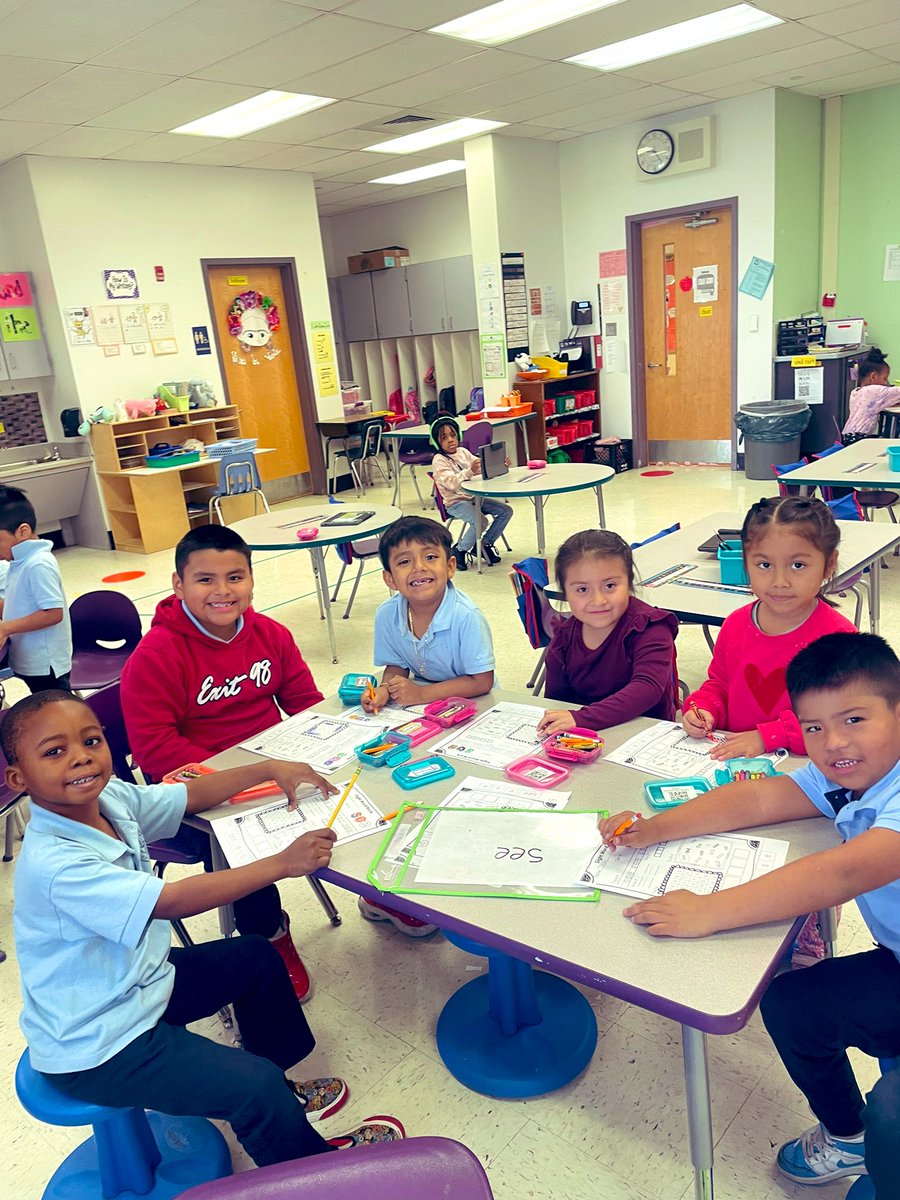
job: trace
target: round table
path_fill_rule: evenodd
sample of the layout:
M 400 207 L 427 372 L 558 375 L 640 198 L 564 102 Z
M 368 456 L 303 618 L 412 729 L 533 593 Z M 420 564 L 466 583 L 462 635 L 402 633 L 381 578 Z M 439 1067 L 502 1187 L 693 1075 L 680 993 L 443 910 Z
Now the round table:
M 535 470 L 514 467 L 508 474 L 489 480 L 474 478 L 461 483 L 461 490 L 475 499 L 478 512 L 476 549 L 479 573 L 482 573 L 481 549 L 482 539 L 481 503 L 483 498 L 508 498 L 526 495 L 534 501 L 539 555 L 545 556 L 545 535 L 543 509 L 546 496 L 591 489 L 596 492 L 600 528 L 605 528 L 605 513 L 601 487 L 616 474 L 612 468 L 593 464 L 557 463 Z
M 319 504 L 280 509 L 235 522 L 230 527 L 247 542 L 251 550 L 261 551 L 278 550 L 308 550 L 311 556 L 321 617 L 326 620 L 333 663 L 338 661 L 331 612 L 330 593 L 324 563 L 324 548 L 334 544 L 359 541 L 379 534 L 403 514 L 393 506 L 357 504 L 353 505 L 331 504 L 326 499 Z M 358 525 L 328 526 L 325 521 L 338 515 L 346 516 L 365 511 L 372 515 Z M 303 541 L 298 539 L 297 534 L 301 528 L 318 528 L 316 538 Z

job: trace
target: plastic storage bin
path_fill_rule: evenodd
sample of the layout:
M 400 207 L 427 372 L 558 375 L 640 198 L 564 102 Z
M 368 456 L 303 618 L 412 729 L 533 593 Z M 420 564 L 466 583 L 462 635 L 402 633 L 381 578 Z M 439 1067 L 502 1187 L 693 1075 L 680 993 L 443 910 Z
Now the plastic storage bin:
M 535 755 L 527 755 L 505 767 L 505 773 L 509 778 L 521 783 L 540 788 L 550 788 L 563 782 L 569 775 L 569 769 L 547 759 L 540 758 Z
M 583 390 L 574 392 L 576 408 L 592 407 L 596 402 L 596 393 L 591 390 Z
M 392 773 L 392 778 L 403 790 L 415 790 L 419 788 L 455 776 L 455 770 L 446 760 L 439 756 L 435 755 L 407 763 L 396 768 Z
M 711 784 L 701 776 L 674 780 L 658 780 L 645 783 L 643 790 L 649 804 L 656 809 L 663 809 L 675 807 L 711 790 Z
M 727 584 L 748 586 L 749 581 L 744 564 L 740 540 L 729 540 L 717 548 L 717 557 L 719 561 L 721 582 Z
M 373 688 L 377 686 L 377 680 L 374 675 L 350 673 L 344 675 L 337 692 L 345 706 L 352 706 L 360 703 L 363 695 L 367 693 L 367 685 L 371 684 Z
M 442 732 L 442 727 L 435 722 L 424 717 L 411 720 L 396 728 L 395 732 L 402 734 L 410 739 L 410 745 L 414 747 L 431 738 L 438 735 Z
M 364 766 L 379 767 L 386 765 L 390 767 L 397 766 L 411 759 L 410 738 L 393 730 L 389 730 L 383 734 L 378 734 L 355 748 L 355 752 L 359 760 Z
M 888 465 L 891 471 L 900 471 L 900 446 L 887 446 Z
M 478 706 L 465 698 L 454 696 L 429 703 L 424 708 L 424 715 L 443 728 L 448 728 L 467 720 L 476 714 Z
M 720 786 L 736 781 L 780 775 L 769 759 L 760 757 L 739 757 L 728 761 L 722 766 L 716 768 L 715 773 L 716 784 Z
M 543 752 L 551 759 L 584 764 L 592 762 L 601 754 L 604 742 L 597 732 L 583 727 L 575 726 L 553 735 L 543 743 Z M 581 748 L 565 745 L 566 739 L 589 741 L 595 744 L 591 747 Z

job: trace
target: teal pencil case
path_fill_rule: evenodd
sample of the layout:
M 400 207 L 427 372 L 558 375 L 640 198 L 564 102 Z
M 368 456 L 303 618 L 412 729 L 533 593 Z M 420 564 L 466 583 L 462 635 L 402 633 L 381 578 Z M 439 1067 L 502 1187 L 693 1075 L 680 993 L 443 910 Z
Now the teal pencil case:
M 665 809 L 675 807 L 711 790 L 711 784 L 701 776 L 680 779 L 652 781 L 644 784 L 643 789 L 648 802 L 654 809 Z
M 358 705 L 370 684 L 373 688 L 377 686 L 377 681 L 375 675 L 349 673 L 344 675 L 338 689 L 338 693 L 344 705 L 349 706 Z
M 414 790 L 435 782 L 452 777 L 455 773 L 455 769 L 444 759 L 436 754 L 426 758 L 407 763 L 395 768 L 392 773 L 393 780 L 404 790 Z
M 783 774 L 777 770 L 769 759 L 760 757 L 738 757 L 729 760 L 715 770 L 716 784 L 720 786 L 736 781 L 749 780 L 775 776 Z
M 410 738 L 393 730 L 389 730 L 377 735 L 355 748 L 355 752 L 360 762 L 365 766 L 379 767 L 384 766 L 394 767 L 411 759 Z

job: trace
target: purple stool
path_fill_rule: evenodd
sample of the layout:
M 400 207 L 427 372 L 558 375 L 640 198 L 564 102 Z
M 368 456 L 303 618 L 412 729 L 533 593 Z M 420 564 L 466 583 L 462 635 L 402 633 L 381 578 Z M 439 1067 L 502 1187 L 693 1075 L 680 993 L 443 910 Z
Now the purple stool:
M 437 1200 L 494 1200 L 484 1171 L 475 1155 L 460 1143 L 441 1137 L 423 1137 L 353 1149 L 333 1154 L 323 1154 L 261 1168 L 196 1186 L 183 1193 L 179 1200 L 321 1200 Z

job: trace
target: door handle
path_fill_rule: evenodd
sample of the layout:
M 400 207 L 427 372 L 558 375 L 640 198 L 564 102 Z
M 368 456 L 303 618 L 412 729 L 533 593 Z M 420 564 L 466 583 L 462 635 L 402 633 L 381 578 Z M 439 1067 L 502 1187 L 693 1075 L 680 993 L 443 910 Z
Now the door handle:
M 652 369 L 661 367 L 664 364 L 648 361 L 646 364 L 647 367 Z

